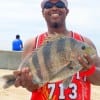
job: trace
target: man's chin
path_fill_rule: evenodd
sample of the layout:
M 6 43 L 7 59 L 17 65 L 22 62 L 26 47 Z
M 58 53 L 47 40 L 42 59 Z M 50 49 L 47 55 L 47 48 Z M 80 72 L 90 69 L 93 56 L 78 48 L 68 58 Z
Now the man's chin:
M 52 24 L 52 27 L 55 28 L 59 28 L 60 25 L 56 22 Z

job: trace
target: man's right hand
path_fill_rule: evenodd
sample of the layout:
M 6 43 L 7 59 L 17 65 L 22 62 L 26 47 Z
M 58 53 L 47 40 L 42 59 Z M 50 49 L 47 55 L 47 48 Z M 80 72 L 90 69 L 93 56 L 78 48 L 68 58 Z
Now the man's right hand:
M 32 79 L 32 75 L 29 68 L 25 67 L 26 68 L 23 68 L 19 71 L 14 71 L 14 76 L 16 77 L 15 86 L 16 87 L 22 86 L 22 87 L 27 89 L 28 90 L 32 92 L 32 91 L 36 91 L 38 89 L 38 85 L 37 84 L 33 84 Z

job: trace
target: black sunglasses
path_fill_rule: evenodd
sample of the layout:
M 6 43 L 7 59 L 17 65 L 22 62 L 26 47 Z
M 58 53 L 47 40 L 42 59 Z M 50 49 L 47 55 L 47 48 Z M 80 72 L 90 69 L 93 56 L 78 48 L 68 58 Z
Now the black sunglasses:
M 54 6 L 56 6 L 58 8 L 65 8 L 65 4 L 61 1 L 55 2 L 57 3 L 53 3 L 49 1 L 45 3 L 44 8 L 49 9 L 53 7 Z

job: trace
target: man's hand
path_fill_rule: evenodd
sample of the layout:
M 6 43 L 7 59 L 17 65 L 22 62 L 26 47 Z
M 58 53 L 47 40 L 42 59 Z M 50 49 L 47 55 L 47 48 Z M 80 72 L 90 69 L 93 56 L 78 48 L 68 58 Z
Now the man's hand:
M 16 87 L 22 86 L 22 87 L 27 89 L 28 90 L 32 92 L 33 91 L 34 91 L 38 89 L 38 85 L 37 84 L 33 84 L 32 79 L 32 75 L 29 68 L 24 68 L 19 71 L 14 71 L 14 76 L 16 77 L 15 86 Z
M 84 54 L 84 58 L 83 58 L 79 56 L 78 58 L 79 62 L 82 66 L 83 68 L 83 70 L 88 70 L 93 64 L 94 66 L 94 60 L 89 56 L 90 55 Z

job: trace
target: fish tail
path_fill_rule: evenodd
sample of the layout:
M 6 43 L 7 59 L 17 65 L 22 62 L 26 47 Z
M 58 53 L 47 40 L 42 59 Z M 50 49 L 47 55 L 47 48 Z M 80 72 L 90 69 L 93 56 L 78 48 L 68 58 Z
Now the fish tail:
M 0 79 L 3 83 L 3 87 L 4 89 L 8 88 L 13 85 L 16 79 L 14 75 L 10 74 L 11 75 L 5 75 L 2 77 Z M 1 82 L 0 81 L 0 83 L 1 83 Z

